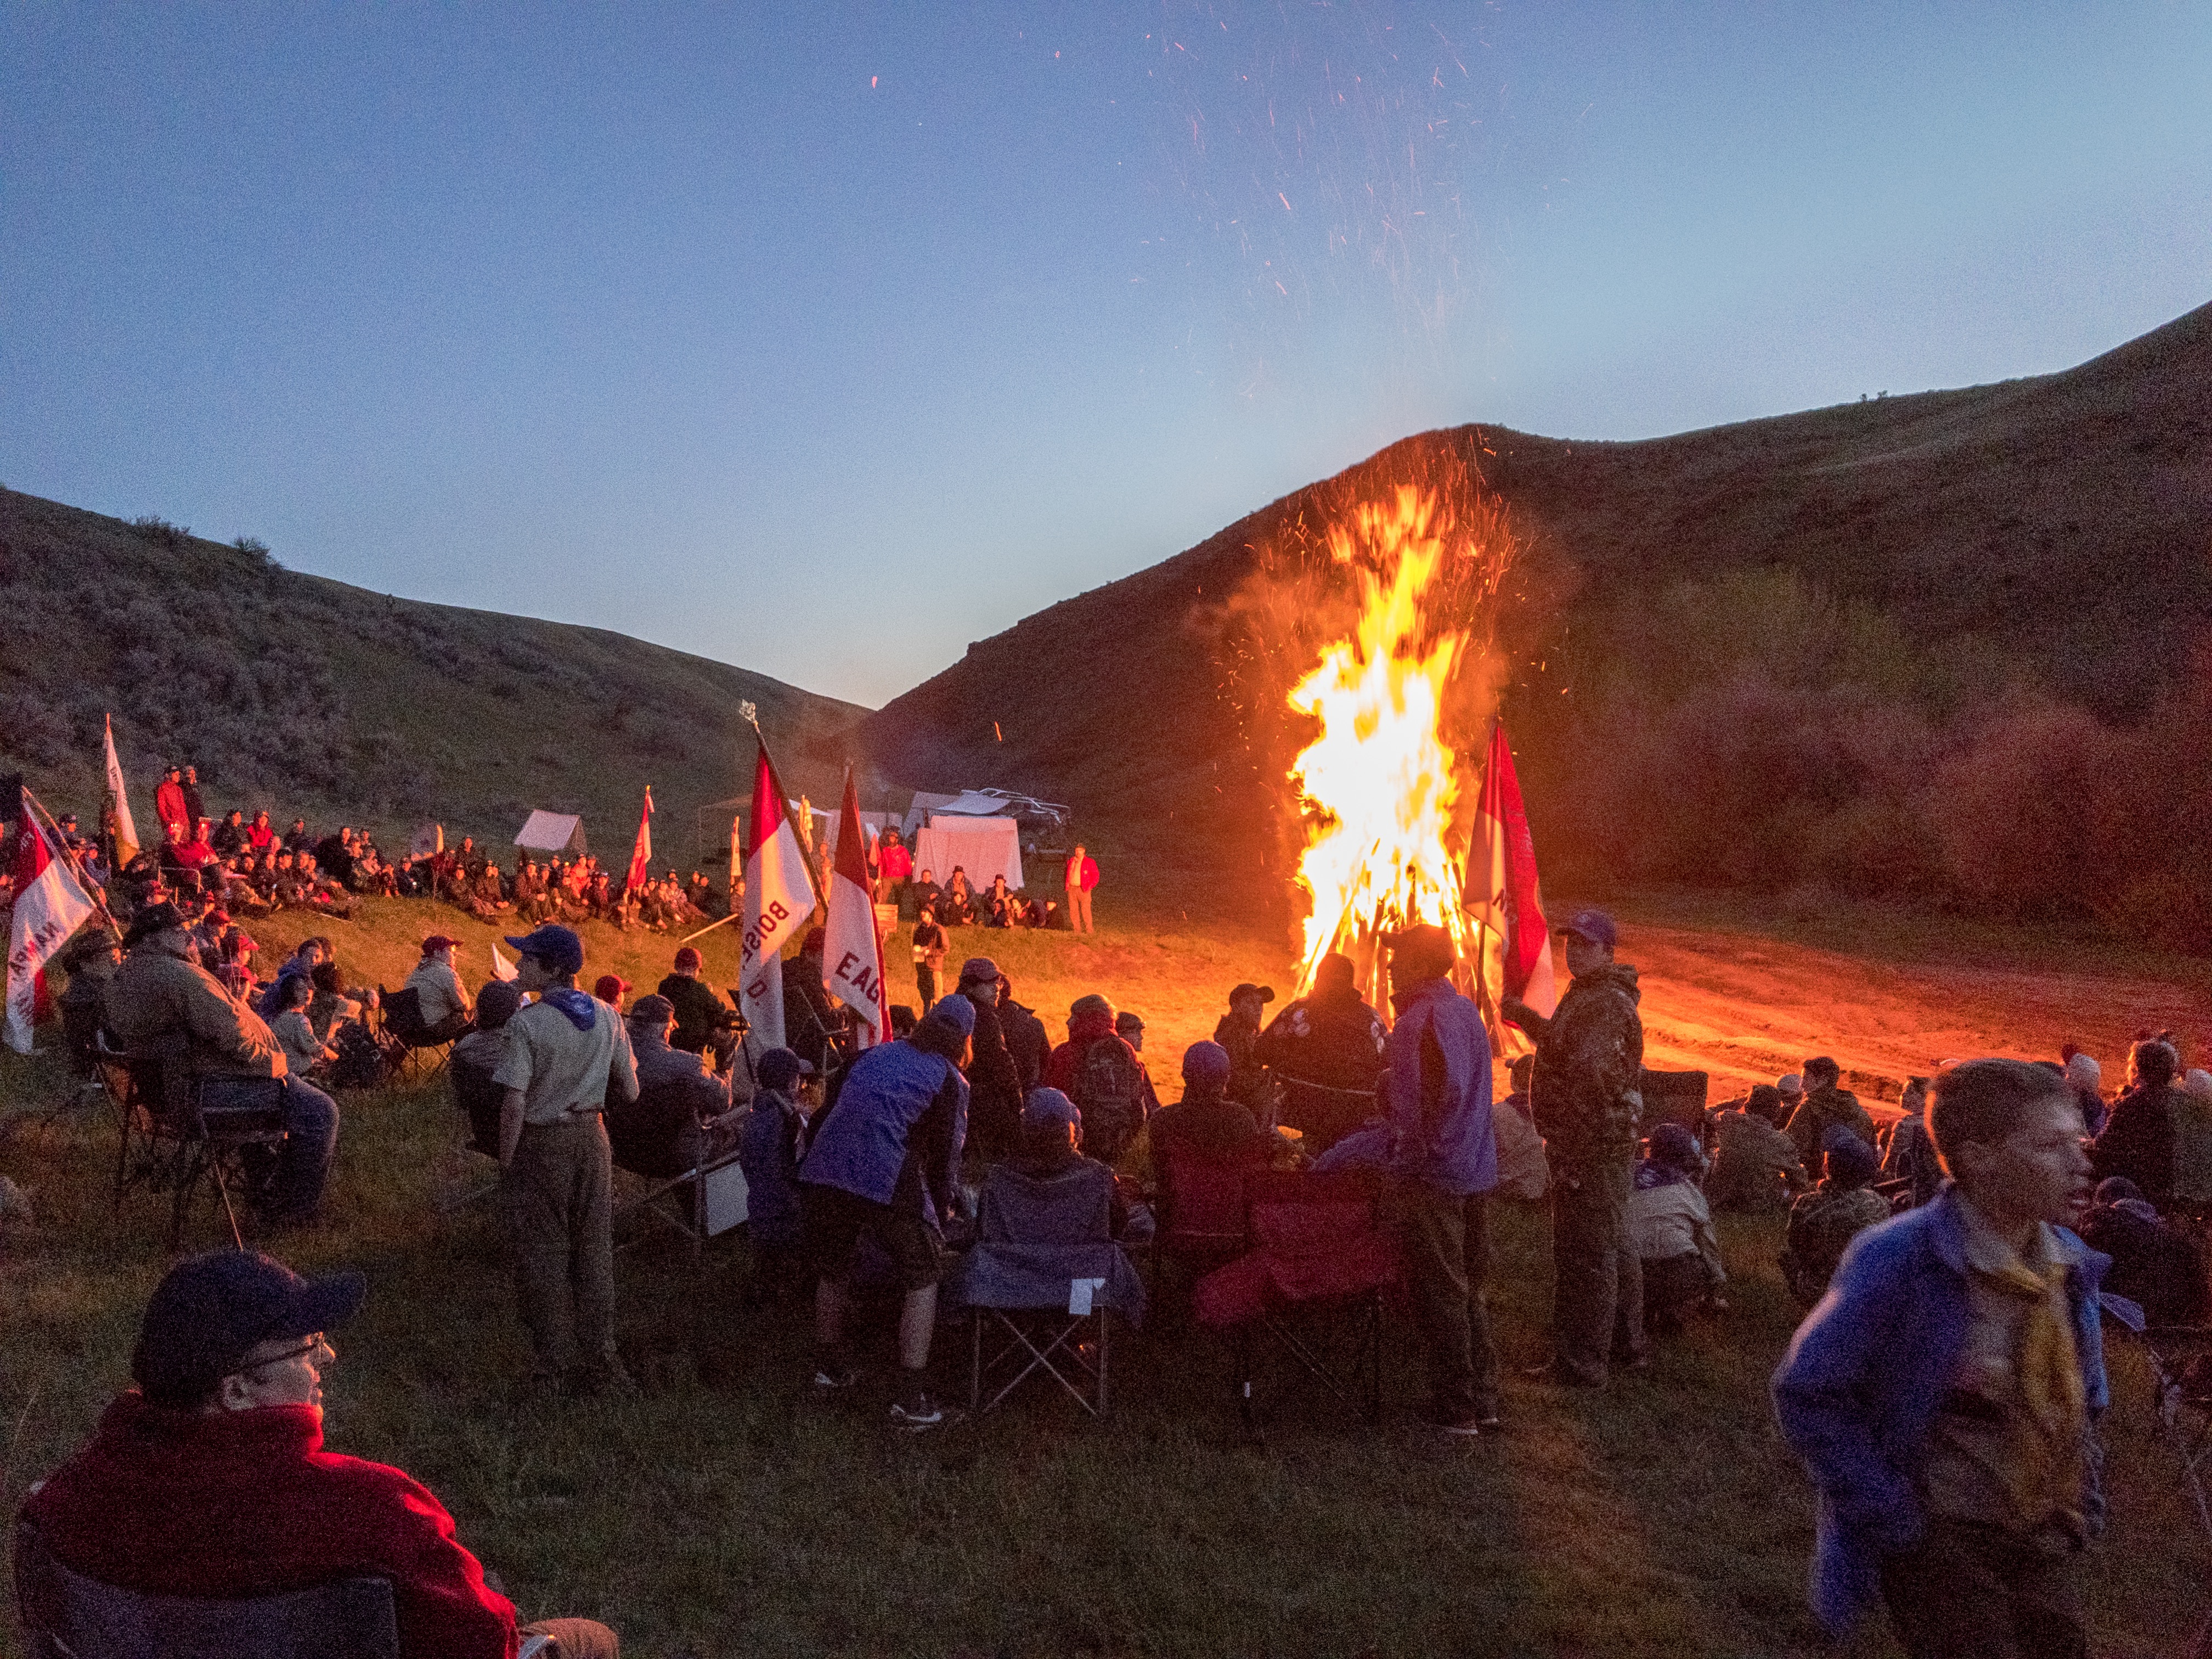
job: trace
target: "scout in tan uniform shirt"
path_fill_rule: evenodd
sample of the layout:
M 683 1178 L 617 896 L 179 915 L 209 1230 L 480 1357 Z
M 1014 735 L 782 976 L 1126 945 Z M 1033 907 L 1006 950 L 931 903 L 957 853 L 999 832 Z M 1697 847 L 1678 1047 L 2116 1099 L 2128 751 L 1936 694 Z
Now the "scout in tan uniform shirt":
M 506 1026 L 507 1052 L 492 1080 L 503 1090 L 501 1127 L 501 1206 L 513 1239 L 520 1311 L 533 1345 L 532 1388 L 549 1390 L 562 1384 L 584 1393 L 634 1387 L 616 1356 L 613 1312 L 611 1151 L 600 1115 L 611 1091 L 625 1103 L 637 1098 L 638 1085 L 629 1036 L 614 1012 L 574 985 L 585 957 L 578 935 L 565 927 L 548 925 L 507 942 L 519 951 L 517 988 L 541 997 L 514 1015 Z

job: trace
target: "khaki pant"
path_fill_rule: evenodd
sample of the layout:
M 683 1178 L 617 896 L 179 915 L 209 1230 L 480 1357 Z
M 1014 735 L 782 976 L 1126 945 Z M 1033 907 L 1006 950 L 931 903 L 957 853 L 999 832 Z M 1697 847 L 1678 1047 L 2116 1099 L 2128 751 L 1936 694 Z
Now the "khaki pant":
M 1453 1196 L 1422 1182 L 1407 1182 L 1394 1189 L 1391 1206 L 1401 1231 L 1413 1310 L 1426 1352 L 1433 1413 L 1438 1422 L 1453 1423 L 1497 1415 L 1498 1370 L 1485 1295 L 1490 1256 L 1486 1227 L 1486 1194 Z
M 614 1293 L 611 1253 L 611 1159 L 609 1142 L 599 1115 L 594 1115 L 552 1126 L 525 1126 L 513 1161 L 502 1176 L 500 1200 L 513 1251 L 520 1312 L 532 1340 L 532 1375 L 556 1378 L 580 1369 L 587 1373 L 607 1370 L 615 1361 Z
M 1092 921 L 1091 890 L 1077 886 L 1069 886 L 1066 890 L 1068 925 L 1072 932 L 1094 932 Z
M 1561 1381 L 1601 1386 L 1607 1379 L 1609 1361 L 1640 1358 L 1644 1350 L 1641 1263 L 1629 1239 L 1626 1212 L 1632 1182 L 1632 1165 L 1624 1160 L 1586 1170 L 1554 1170 L 1552 1188 L 1554 1291 L 1553 1331 L 1554 1367 Z

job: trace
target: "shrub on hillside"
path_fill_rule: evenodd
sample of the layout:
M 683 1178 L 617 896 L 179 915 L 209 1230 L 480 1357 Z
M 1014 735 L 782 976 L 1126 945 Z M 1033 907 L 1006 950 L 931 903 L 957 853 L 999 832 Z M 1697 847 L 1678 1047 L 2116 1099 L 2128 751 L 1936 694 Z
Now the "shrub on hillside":
M 146 539 L 172 550 L 182 550 L 191 534 L 189 526 L 177 525 L 156 515 L 146 515 L 131 520 L 131 527 Z

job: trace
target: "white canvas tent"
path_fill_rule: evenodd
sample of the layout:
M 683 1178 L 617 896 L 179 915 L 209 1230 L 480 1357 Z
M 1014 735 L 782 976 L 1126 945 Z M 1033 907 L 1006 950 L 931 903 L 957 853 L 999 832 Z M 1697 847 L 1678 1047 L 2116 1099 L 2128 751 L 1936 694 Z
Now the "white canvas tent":
M 526 823 L 514 838 L 514 845 L 526 851 L 580 856 L 589 852 L 580 816 L 557 814 L 533 808 Z
M 980 896 L 996 874 L 1004 874 L 1010 887 L 1018 890 L 1024 886 L 1018 823 L 1012 817 L 979 817 L 950 815 L 936 817 L 915 836 L 914 860 L 916 872 L 927 868 L 941 885 L 956 866 L 963 867 L 974 889 Z

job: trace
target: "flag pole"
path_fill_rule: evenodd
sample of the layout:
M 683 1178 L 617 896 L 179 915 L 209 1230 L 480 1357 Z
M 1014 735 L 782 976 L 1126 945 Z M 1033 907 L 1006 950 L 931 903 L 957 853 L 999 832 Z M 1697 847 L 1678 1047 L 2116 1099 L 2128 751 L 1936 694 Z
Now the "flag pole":
M 770 775 L 775 781 L 779 800 L 787 822 L 793 820 L 795 816 L 789 797 L 781 782 L 781 775 L 775 767 L 757 720 L 756 706 L 749 702 L 741 705 L 741 712 L 753 728 L 761 753 L 767 757 Z M 799 860 L 805 869 L 817 904 L 826 916 L 827 898 L 814 866 L 814 860 L 810 854 Z M 757 824 L 753 832 L 757 836 L 760 830 Z M 808 825 L 811 843 L 811 822 Z M 802 854 L 808 848 L 802 847 Z

